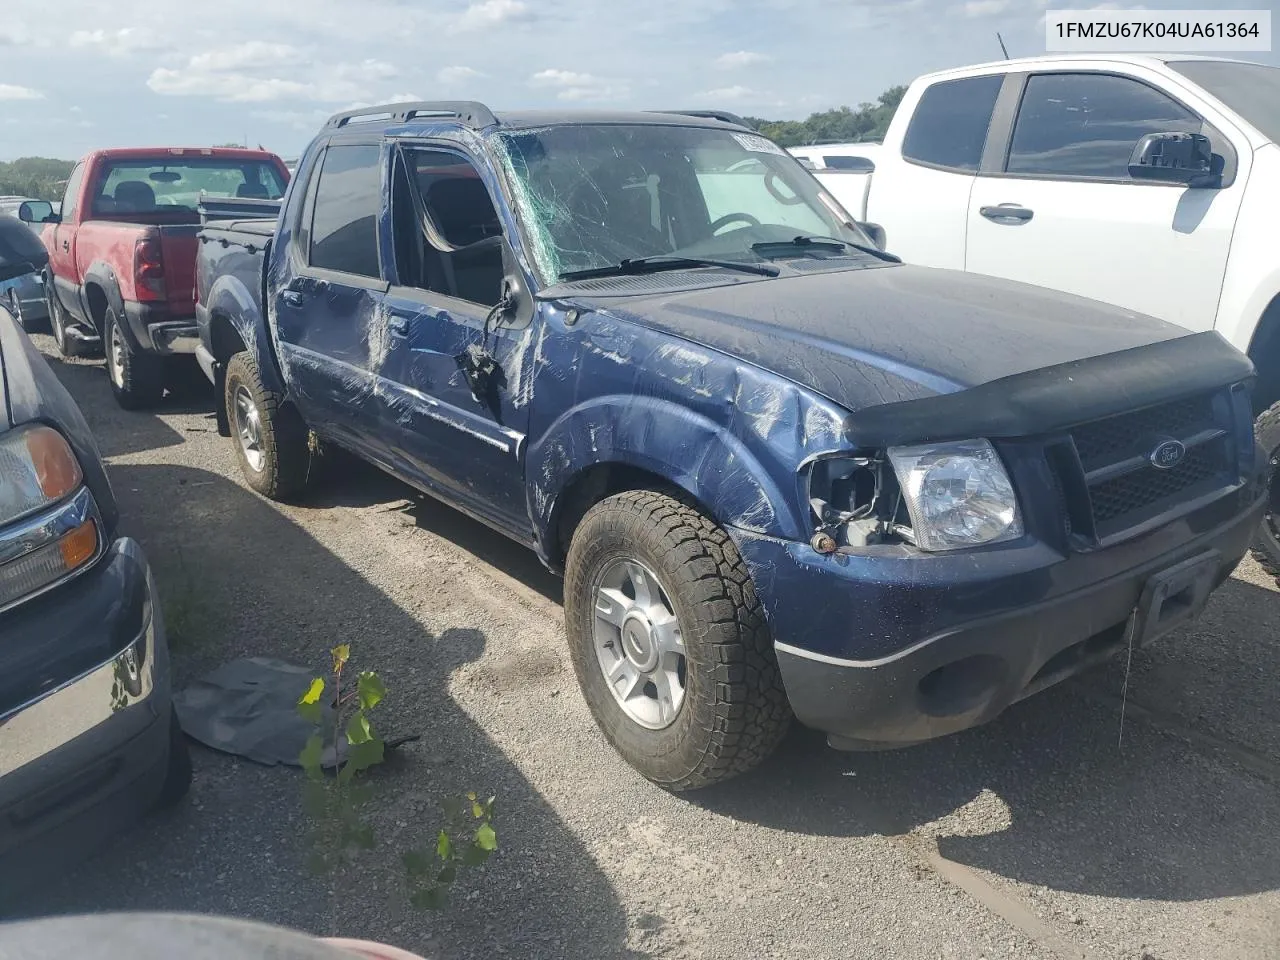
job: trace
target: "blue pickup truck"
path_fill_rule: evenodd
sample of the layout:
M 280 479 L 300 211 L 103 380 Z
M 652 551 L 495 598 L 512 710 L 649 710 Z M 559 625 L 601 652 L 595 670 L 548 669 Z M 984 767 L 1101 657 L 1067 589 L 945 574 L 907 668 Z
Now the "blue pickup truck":
M 566 633 L 581 690 L 606 737 L 639 772 L 671 790 L 706 786 L 754 766 L 778 744 L 793 716 L 845 750 L 909 745 L 988 721 L 1014 702 L 1128 646 L 1146 644 L 1196 614 L 1248 548 L 1265 507 L 1265 469 L 1252 433 L 1250 361 L 1218 337 L 1030 286 L 900 264 L 781 148 L 725 114 L 501 112 L 470 102 L 390 104 L 333 116 L 303 156 L 277 219 L 209 224 L 198 260 L 199 359 L 220 394 L 219 417 L 253 489 L 278 500 L 298 496 L 307 482 L 316 439 L 352 452 L 513 538 L 565 577 Z

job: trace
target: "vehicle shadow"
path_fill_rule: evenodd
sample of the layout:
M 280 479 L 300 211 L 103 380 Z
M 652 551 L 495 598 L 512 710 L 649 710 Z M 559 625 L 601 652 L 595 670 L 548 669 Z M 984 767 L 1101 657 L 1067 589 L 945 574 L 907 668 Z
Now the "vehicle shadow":
M 142 541 L 158 574 L 181 562 L 194 579 L 204 608 L 216 612 L 217 628 L 199 644 L 174 654 L 179 685 L 216 665 L 244 655 L 270 655 L 324 671 L 333 644 L 351 642 L 353 668 L 377 670 L 389 692 L 373 718 L 383 736 L 421 734 L 421 741 L 400 747 L 374 778 L 373 818 L 381 846 L 338 877 L 310 878 L 303 868 L 307 847 L 300 770 L 267 767 L 195 747 L 195 781 L 190 798 L 171 813 L 154 816 L 27 906 L 28 913 L 147 909 L 238 915 L 324 934 L 374 938 L 433 957 L 543 955 L 591 960 L 629 956 L 626 919 L 615 890 L 577 837 L 447 691 L 451 673 L 483 655 L 488 638 L 480 630 L 455 628 L 436 634 L 272 505 L 224 476 L 185 466 L 116 464 L 109 471 L 131 531 Z M 482 868 L 461 873 L 454 906 L 442 913 L 419 913 L 406 905 L 400 854 L 414 845 L 434 850 L 442 800 L 471 790 L 497 795 L 500 852 Z M 162 605 L 170 617 L 172 589 L 162 581 Z M 176 485 L 192 492 L 188 497 L 172 497 Z
M 365 461 L 338 449 L 328 449 L 316 484 L 307 492 L 304 503 L 310 507 L 342 506 L 357 507 L 389 505 L 420 529 L 449 542 L 481 561 L 499 570 L 555 603 L 562 603 L 562 581 L 543 566 L 534 553 L 431 496 L 415 489 Z
M 102 455 L 107 458 L 134 454 L 184 443 L 183 435 L 149 412 L 132 412 L 121 409 L 112 396 L 103 364 L 64 360 L 47 347 L 43 352 L 46 360 L 61 382 L 71 391 L 97 440 Z M 154 413 L 208 413 L 208 431 L 216 430 L 212 412 L 212 404 L 197 383 L 175 395 L 167 395 Z
M 1135 652 L 1128 694 L 1134 704 L 1160 708 L 1170 682 L 1182 684 L 1185 701 L 1173 729 L 1131 712 L 1120 737 L 1124 660 L 1113 662 L 1014 706 L 988 726 L 921 746 L 883 753 L 839 754 L 829 750 L 820 734 L 798 730 L 776 758 L 751 776 L 691 796 L 690 800 L 718 813 L 776 829 L 830 837 L 911 833 L 935 838 L 943 857 L 1018 881 L 1064 891 L 1119 898 L 1182 901 L 1251 894 L 1280 889 L 1280 846 L 1273 827 L 1280 817 L 1280 757 L 1257 745 L 1272 742 L 1280 725 L 1274 705 L 1274 680 L 1280 667 L 1278 632 L 1253 633 L 1253 624 L 1275 622 L 1280 596 L 1233 578 L 1217 594 L 1198 634 L 1186 631 L 1149 650 Z M 1203 741 L 1194 750 L 1177 735 L 1186 726 L 1241 743 L 1257 755 L 1255 769 L 1247 771 Z M 1207 638 L 1223 649 L 1210 684 L 1187 658 L 1187 649 L 1201 650 Z M 1240 703 L 1257 735 L 1246 740 L 1205 718 L 1230 715 L 1233 703 Z M 1225 651 L 1237 647 L 1251 653 L 1233 660 Z
M 784 831 L 832 837 L 915 834 L 935 838 L 944 857 L 1012 879 L 1059 890 L 1128 899 L 1195 900 L 1280 889 L 1280 841 L 1267 826 L 1280 820 L 1280 793 L 1273 782 L 1213 751 L 1193 750 L 1174 732 L 1130 714 L 1120 738 L 1124 660 L 1117 660 L 1019 704 L 983 728 L 910 749 L 866 754 L 838 754 L 816 732 L 797 728 L 774 758 L 759 770 L 715 788 L 686 795 L 689 801 L 718 814 Z M 1273 679 L 1280 674 L 1280 595 L 1233 577 L 1220 589 L 1200 622 L 1133 655 L 1129 694 L 1133 702 L 1175 716 L 1179 723 L 1251 748 L 1280 772 L 1280 713 L 1274 707 Z M 542 568 L 530 550 L 354 459 L 347 473 L 329 480 L 317 499 L 354 505 L 406 498 L 401 510 L 416 523 L 560 603 L 560 581 Z

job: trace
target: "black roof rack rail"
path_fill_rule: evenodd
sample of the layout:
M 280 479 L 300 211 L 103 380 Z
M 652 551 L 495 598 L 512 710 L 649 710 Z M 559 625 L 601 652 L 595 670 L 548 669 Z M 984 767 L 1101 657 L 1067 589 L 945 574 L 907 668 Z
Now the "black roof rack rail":
M 753 128 L 741 117 L 728 111 L 712 110 L 663 110 L 654 112 L 676 115 L 680 115 L 708 119 L 713 119 L 743 127 L 749 129 Z
M 498 124 L 497 119 L 487 106 L 477 101 L 418 101 L 377 105 L 340 112 L 330 117 L 326 123 L 326 128 L 338 128 L 364 117 L 403 122 L 420 117 L 433 117 L 456 118 L 467 126 L 478 129 Z

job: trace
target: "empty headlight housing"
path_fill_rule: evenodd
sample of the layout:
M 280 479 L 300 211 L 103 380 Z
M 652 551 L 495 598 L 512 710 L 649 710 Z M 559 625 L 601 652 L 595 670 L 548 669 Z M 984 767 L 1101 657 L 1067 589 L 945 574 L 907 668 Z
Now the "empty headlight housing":
M 1004 465 L 988 440 L 975 439 L 962 441 L 888 448 L 887 454 L 892 464 L 911 518 L 913 539 L 918 548 L 927 551 L 945 551 L 1006 541 L 1022 536 L 1023 528 L 1016 496 Z

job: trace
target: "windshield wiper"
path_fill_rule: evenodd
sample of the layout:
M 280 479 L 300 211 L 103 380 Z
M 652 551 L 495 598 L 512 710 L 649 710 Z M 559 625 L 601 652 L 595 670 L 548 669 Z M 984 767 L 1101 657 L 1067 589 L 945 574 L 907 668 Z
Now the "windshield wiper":
M 877 248 L 834 237 L 818 235 L 799 235 L 789 240 L 763 241 L 752 244 L 750 249 L 764 256 L 768 256 L 767 250 L 779 248 L 847 248 L 857 250 L 890 262 L 901 262 L 899 257 Z
M 703 267 L 715 267 L 763 276 L 776 277 L 780 269 L 771 265 L 728 260 L 672 256 L 648 256 L 622 260 L 618 263 L 600 267 L 569 271 L 559 274 L 559 280 L 567 281 L 624 275 L 637 275 L 664 271 L 688 269 Z

